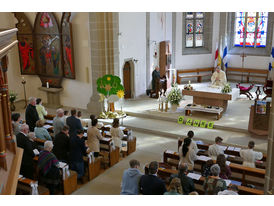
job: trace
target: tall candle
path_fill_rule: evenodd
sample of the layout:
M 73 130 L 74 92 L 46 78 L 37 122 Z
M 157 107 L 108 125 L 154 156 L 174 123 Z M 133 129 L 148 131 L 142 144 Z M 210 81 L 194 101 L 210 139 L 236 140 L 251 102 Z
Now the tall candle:
M 46 82 L 46 87 L 49 88 L 49 82 Z

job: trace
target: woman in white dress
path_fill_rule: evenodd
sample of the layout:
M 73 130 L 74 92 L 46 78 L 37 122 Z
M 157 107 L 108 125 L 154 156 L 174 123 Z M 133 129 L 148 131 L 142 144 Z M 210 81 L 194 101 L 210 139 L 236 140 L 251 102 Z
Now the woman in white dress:
M 122 139 L 124 135 L 123 131 L 119 128 L 119 119 L 117 118 L 116 117 L 113 121 L 112 128 L 110 130 L 111 136 L 114 142 L 114 145 L 120 149 L 121 151 L 122 143 Z
M 194 169 L 194 161 L 197 160 L 197 156 L 194 148 L 190 146 L 192 140 L 190 138 L 186 138 L 184 139 L 184 143 L 181 147 L 180 145 L 179 152 L 180 162 L 179 164 L 183 163 L 187 163 L 190 172 L 191 171 Z

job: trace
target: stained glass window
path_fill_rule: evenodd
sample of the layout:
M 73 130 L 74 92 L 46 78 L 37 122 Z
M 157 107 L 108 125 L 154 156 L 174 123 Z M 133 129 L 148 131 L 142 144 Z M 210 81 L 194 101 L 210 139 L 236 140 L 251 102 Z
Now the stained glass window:
M 266 45 L 267 28 L 268 14 L 267 12 L 236 12 L 235 19 L 235 34 L 234 45 L 238 47 L 265 47 Z
M 187 12 L 186 15 L 185 25 L 186 37 L 186 42 L 185 46 L 188 48 L 204 47 L 203 46 L 204 42 L 204 34 L 203 36 L 204 28 L 204 13 L 202 12 Z

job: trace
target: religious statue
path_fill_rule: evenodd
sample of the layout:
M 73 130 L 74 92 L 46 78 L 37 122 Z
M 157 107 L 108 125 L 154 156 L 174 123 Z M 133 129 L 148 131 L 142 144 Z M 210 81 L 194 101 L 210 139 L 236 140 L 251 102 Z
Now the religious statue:
M 216 69 L 211 78 L 211 87 L 223 87 L 227 82 L 226 76 L 225 72 L 221 70 L 219 66 L 217 66 Z

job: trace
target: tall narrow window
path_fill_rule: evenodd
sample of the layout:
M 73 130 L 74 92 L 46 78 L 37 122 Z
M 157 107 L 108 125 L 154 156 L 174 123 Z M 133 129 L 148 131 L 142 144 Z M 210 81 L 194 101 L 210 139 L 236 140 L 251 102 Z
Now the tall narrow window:
M 234 46 L 239 47 L 266 47 L 267 32 L 268 12 L 236 12 L 235 19 L 235 31 Z
M 203 47 L 204 45 L 204 13 L 202 12 L 188 12 L 186 13 L 185 24 L 186 28 L 185 29 L 186 33 L 185 38 L 186 38 L 185 45 L 186 48 L 194 48 Z

